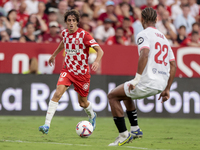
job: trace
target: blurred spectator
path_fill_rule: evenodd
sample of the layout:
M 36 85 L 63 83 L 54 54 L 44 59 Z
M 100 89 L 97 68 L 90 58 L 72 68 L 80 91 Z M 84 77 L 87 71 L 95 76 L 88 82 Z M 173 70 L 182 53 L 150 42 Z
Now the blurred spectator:
M 146 8 L 147 7 L 153 7 L 151 8 L 155 7 L 153 3 L 155 1 L 153 0 L 146 0 L 146 4 L 141 6 L 140 9 L 142 10 Z
M 188 0 L 190 8 L 190 15 L 195 18 L 198 18 L 199 12 L 199 5 L 197 4 L 197 0 Z
M 93 29 L 90 23 L 91 23 L 91 19 L 90 19 L 88 14 L 82 14 L 81 17 L 79 24 L 79 27 L 90 33 L 92 35 L 93 35 L 92 31 Z
M 38 62 L 36 58 L 34 57 L 30 59 L 29 60 L 29 70 L 28 71 L 24 71 L 23 74 L 40 74 L 40 72 L 38 70 Z
M 68 0 L 68 8 L 69 10 L 73 9 L 77 9 L 78 11 L 78 5 L 75 4 L 75 0 Z
M 161 14 L 165 12 L 167 10 L 163 7 L 165 6 L 161 4 L 158 4 L 157 7 L 157 21 L 163 20 L 161 18 Z
M 86 14 L 88 14 L 90 19 L 93 19 L 95 7 L 96 7 L 94 3 L 96 1 L 94 0 L 85 0 L 85 1 L 82 7 L 82 12 Z
M 182 25 L 182 26 L 179 27 L 178 32 L 177 39 L 174 43 L 174 46 L 178 46 L 182 45 L 183 42 L 186 38 L 186 27 Z
M 124 19 L 121 27 L 123 28 L 123 35 L 125 36 L 127 44 L 126 42 L 126 45 L 133 45 L 135 43 L 134 36 L 134 30 L 132 26 L 130 25 L 132 24 L 129 18 L 125 17 Z
M 96 39 L 97 43 L 102 44 L 104 44 L 106 40 L 110 37 L 115 35 L 115 31 L 113 27 L 112 26 L 112 20 L 111 20 L 108 18 L 104 20 L 104 24 L 97 27 L 94 33 L 94 38 Z
M 115 36 L 110 37 L 106 40 L 105 44 L 108 45 L 116 45 L 114 44 L 123 45 L 128 45 L 126 43 L 126 39 L 123 34 L 124 33 L 123 28 L 119 27 L 116 29 Z
M 169 12 L 165 10 L 162 14 L 161 12 L 161 20 L 156 23 L 156 28 L 164 34 L 165 36 L 169 41 L 170 45 L 173 45 L 173 41 L 176 40 L 177 37 L 176 32 L 175 26 L 171 23 L 169 15 Z
M 43 33 L 47 31 L 48 27 L 47 29 L 47 26 L 40 16 L 38 16 L 35 14 L 31 14 L 28 19 L 28 23 L 29 22 L 33 23 L 35 30 L 34 35 L 38 36 Z
M 158 9 L 158 6 L 160 4 L 164 6 L 165 10 L 167 10 L 168 11 L 170 16 L 171 16 L 171 7 L 166 4 L 166 0 L 158 0 L 158 5 L 155 5 L 154 8 L 154 9 Z
M 99 19 L 98 18 L 101 14 L 106 12 L 106 4 L 107 0 L 101 0 L 99 5 L 96 6 L 94 12 L 93 18 L 95 19 Z
M 13 9 L 18 10 L 19 8 L 20 2 L 17 0 L 11 0 L 5 3 L 3 8 L 4 8 L 5 11 L 8 12 Z
M 58 30 L 59 32 L 59 26 L 57 22 L 55 21 L 53 21 L 49 23 L 49 33 L 46 33 L 44 34 L 42 40 L 43 38 L 43 42 L 48 43 L 60 43 L 62 39 L 59 35 L 58 32 L 59 34 Z
M 10 41 L 10 37 L 9 33 L 11 33 L 11 30 L 10 29 L 6 29 L 6 30 L 0 32 L 0 41 L 3 42 L 10 42 L 11 40 Z
M 192 38 L 187 38 L 183 41 L 182 46 L 187 46 L 196 47 L 200 47 L 199 34 L 197 31 L 193 31 L 191 37 Z
M 171 10 L 172 14 L 171 17 L 173 21 L 175 20 L 177 16 L 183 13 L 182 8 L 183 6 L 188 4 L 188 0 L 180 0 L 180 3 L 177 2 L 176 4 L 172 5 Z
M 129 19 L 131 22 L 132 24 L 134 22 L 133 18 L 131 14 L 134 14 L 132 13 L 134 12 L 130 13 L 129 8 L 130 10 L 129 4 L 125 2 L 122 3 L 120 3 L 120 9 L 121 13 L 118 15 L 117 16 L 118 21 L 117 26 L 121 26 L 124 19 L 125 18 L 129 18 Z
M 135 7 L 134 10 L 134 18 L 135 20 L 133 24 L 132 25 L 132 26 L 134 30 L 134 34 L 135 44 L 136 42 L 136 38 L 137 34 L 143 30 L 143 27 L 141 21 L 141 12 L 140 8 Z
M 13 9 L 9 11 L 7 17 L 8 20 L 10 24 L 11 28 L 11 36 L 12 40 L 17 41 L 18 41 L 21 36 L 22 30 L 22 22 L 21 24 L 15 20 L 17 20 L 17 14 L 16 10 Z
M 130 0 L 122 0 L 120 3 L 115 6 L 115 14 L 118 15 L 125 15 L 124 13 L 126 12 L 126 16 L 125 17 L 133 16 L 133 8 L 131 4 L 130 5 Z M 123 6 L 126 5 L 128 6 Z
M 27 9 L 26 9 L 28 14 L 31 15 L 29 14 L 34 14 L 38 13 L 38 0 L 26 0 L 25 2 L 27 5 Z
M 113 6 L 115 5 L 113 1 L 107 1 L 106 4 L 106 12 L 101 14 L 98 19 L 97 25 L 102 25 L 105 19 L 108 18 L 113 21 L 113 26 L 115 26 L 115 22 L 116 24 L 118 20 L 114 12 L 115 7 Z
M 38 42 L 38 38 L 35 34 L 34 36 L 35 27 L 34 29 L 34 24 L 30 22 L 26 24 L 26 34 L 25 34 L 20 38 L 19 42 L 25 43 L 26 42 Z
M 57 0 L 50 0 L 46 5 L 45 13 L 48 14 L 48 13 L 53 11 L 56 12 L 58 11 L 58 5 Z
M 5 3 L 9 1 L 10 0 L 1 0 L 0 3 L 0 7 L 3 7 Z
M 66 28 L 66 24 L 63 18 L 64 18 L 64 14 L 65 14 L 68 8 L 67 2 L 65 1 L 60 1 L 58 5 L 58 12 L 56 13 L 57 17 L 57 22 L 64 28 L 62 29 Z
M 48 22 L 48 16 L 49 15 L 45 14 L 45 11 L 46 7 L 44 2 L 39 1 L 38 6 L 38 13 L 36 15 L 41 17 L 43 21 L 47 24 Z
M 29 15 L 26 13 L 26 10 L 27 6 L 25 2 L 22 2 L 19 7 L 19 10 L 17 14 L 17 21 L 21 23 L 22 23 L 23 27 L 26 25 Z
M 190 9 L 189 5 L 185 5 L 182 7 L 183 13 L 183 14 L 176 16 L 178 17 L 174 20 L 174 24 L 177 30 L 178 29 L 179 29 L 180 26 L 184 25 L 186 27 L 186 31 L 188 35 L 192 30 L 192 25 L 195 21 L 195 19 L 188 13 L 190 13 Z
M 0 32 L 3 31 L 4 31 L 8 28 L 9 29 L 11 29 L 11 26 L 9 22 L 6 17 L 4 17 L 0 12 Z
M 192 24 L 192 32 L 188 34 L 188 37 L 191 37 L 193 31 L 195 31 L 199 33 L 200 33 L 200 24 L 197 22 L 196 22 Z

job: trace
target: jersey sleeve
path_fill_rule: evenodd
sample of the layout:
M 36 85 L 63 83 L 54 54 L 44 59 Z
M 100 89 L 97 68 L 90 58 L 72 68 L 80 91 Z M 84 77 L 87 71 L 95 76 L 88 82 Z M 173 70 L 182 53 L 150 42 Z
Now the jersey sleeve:
M 137 38 L 138 51 L 140 55 L 140 50 L 144 48 L 146 48 L 150 49 L 150 44 L 149 40 L 147 36 L 144 32 L 141 32 L 137 35 L 136 40 Z
M 86 46 L 86 47 L 90 47 L 99 46 L 99 45 L 91 35 L 87 32 L 86 31 L 83 41 Z
M 169 61 L 175 61 L 174 53 L 173 52 L 170 46 L 169 51 Z

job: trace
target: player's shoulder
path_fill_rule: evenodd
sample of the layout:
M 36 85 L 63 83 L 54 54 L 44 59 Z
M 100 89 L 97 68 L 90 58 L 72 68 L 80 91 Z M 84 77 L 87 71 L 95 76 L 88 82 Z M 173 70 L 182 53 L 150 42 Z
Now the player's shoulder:
M 63 29 L 61 32 L 62 37 L 63 36 L 68 33 L 68 29 Z

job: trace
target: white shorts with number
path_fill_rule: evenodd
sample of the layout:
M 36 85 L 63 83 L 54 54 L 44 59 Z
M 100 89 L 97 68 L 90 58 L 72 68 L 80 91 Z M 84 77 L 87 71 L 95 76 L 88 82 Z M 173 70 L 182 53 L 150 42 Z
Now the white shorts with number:
M 155 89 L 150 88 L 145 86 L 141 84 L 137 84 L 134 90 L 131 90 L 129 93 L 129 86 L 131 81 L 128 81 L 124 83 L 124 89 L 126 96 L 131 98 L 134 99 L 140 99 L 145 98 L 150 96 L 155 95 L 162 92 L 162 91 Z

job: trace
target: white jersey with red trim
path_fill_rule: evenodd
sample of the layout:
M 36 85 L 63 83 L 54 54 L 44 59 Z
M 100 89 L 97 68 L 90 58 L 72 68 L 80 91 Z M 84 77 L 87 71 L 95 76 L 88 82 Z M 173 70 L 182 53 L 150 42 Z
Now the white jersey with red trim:
M 138 52 L 140 56 L 140 50 L 144 48 L 148 48 L 149 50 L 148 61 L 144 70 L 142 74 L 140 82 L 137 84 L 141 84 L 148 87 L 159 90 L 163 90 L 166 88 L 170 74 L 169 75 L 170 69 L 170 61 L 174 61 L 175 59 L 173 52 L 168 41 L 164 35 L 164 34 L 160 32 L 160 31 L 153 27 L 149 27 L 144 30 L 140 32 L 137 36 L 137 37 Z
M 65 57 L 65 62 L 68 72 L 72 72 L 76 75 L 84 75 L 88 73 L 89 73 L 88 61 L 89 51 L 89 47 L 99 46 L 98 44 L 90 34 L 84 30 L 80 28 L 78 28 L 78 29 L 75 33 L 69 34 L 68 29 L 64 29 L 61 34 L 63 38 L 63 42 L 65 47 L 66 56 Z

